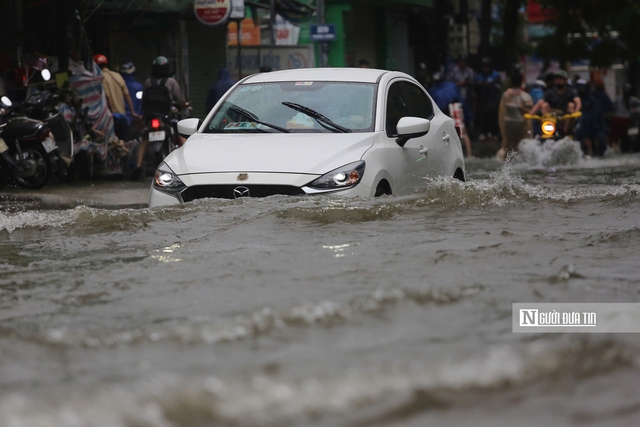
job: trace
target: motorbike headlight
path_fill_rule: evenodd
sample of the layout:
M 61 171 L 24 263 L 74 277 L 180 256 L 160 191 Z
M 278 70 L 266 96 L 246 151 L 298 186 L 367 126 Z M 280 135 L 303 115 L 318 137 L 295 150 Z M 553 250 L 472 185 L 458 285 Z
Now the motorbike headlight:
M 163 162 L 157 169 L 155 173 L 153 187 L 161 191 L 172 193 L 178 192 L 182 190 L 186 187 L 177 175 Z
M 329 190 L 347 188 L 357 185 L 361 181 L 365 168 L 365 161 L 357 161 L 334 170 L 322 176 L 309 184 L 308 187 L 320 190 Z
M 548 120 L 548 121 L 543 122 L 541 127 L 544 134 L 548 136 L 552 136 L 556 131 L 556 124 L 552 121 Z

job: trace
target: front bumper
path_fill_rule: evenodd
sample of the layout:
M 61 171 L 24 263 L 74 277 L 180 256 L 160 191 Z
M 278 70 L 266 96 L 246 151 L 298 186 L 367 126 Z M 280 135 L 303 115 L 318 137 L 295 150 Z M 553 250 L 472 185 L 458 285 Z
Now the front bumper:
M 153 207 L 177 204 L 203 198 L 215 198 L 232 199 L 246 197 L 267 197 L 273 195 L 301 195 L 334 194 L 347 197 L 371 197 L 372 190 L 361 182 L 357 185 L 344 190 L 321 192 L 304 186 L 316 179 L 321 175 L 266 173 L 251 173 L 247 174 L 229 173 L 205 173 L 178 176 L 187 187 L 179 193 L 165 193 L 151 186 L 149 206 Z M 247 175 L 246 180 L 240 181 L 241 175 Z

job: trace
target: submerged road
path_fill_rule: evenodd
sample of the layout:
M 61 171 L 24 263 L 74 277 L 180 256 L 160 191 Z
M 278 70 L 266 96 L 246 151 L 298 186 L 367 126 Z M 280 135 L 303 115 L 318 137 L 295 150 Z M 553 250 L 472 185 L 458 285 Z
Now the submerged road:
M 39 190 L 29 190 L 13 186 L 0 189 L 0 206 L 15 205 L 32 208 L 47 209 L 68 209 L 83 206 L 98 208 L 139 208 L 148 206 L 149 197 L 150 179 L 143 182 L 115 181 L 81 181 L 71 184 L 58 182 L 54 179 L 51 183 Z
M 0 190 L 0 427 L 422 426 L 640 426 L 640 336 L 633 334 L 514 334 L 511 330 L 512 302 L 640 302 L 640 156 L 581 160 L 569 166 L 548 166 L 556 158 L 539 152 L 532 160 L 502 165 L 494 161 L 471 159 L 467 164 L 469 183 L 448 179 L 426 179 L 422 190 L 410 196 L 363 200 L 328 197 L 275 197 L 264 199 L 202 200 L 184 205 L 146 209 L 149 183 L 105 182 L 52 185 L 40 191 Z

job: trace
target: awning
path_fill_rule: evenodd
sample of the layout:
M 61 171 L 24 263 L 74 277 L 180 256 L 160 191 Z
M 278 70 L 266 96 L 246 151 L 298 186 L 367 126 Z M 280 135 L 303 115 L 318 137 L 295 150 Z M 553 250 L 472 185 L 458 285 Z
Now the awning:
M 102 10 L 106 10 L 122 12 L 134 11 L 135 12 L 180 12 L 190 7 L 193 8 L 193 0 L 164 0 L 160 1 L 148 0 L 89 0 L 88 2 L 90 8 L 98 8 Z
M 429 7 L 434 7 L 434 0 L 353 0 L 358 1 L 370 3 L 382 4 L 387 6 L 402 5 L 414 6 Z M 340 1 L 344 2 L 344 0 L 324 0 L 328 3 L 336 1 Z

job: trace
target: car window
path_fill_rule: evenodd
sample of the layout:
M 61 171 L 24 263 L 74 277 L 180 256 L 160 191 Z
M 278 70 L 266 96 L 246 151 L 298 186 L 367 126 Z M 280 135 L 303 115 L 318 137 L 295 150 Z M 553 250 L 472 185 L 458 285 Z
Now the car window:
M 265 124 L 271 124 L 298 133 L 322 133 L 331 132 L 309 116 L 284 105 L 283 102 L 294 103 L 311 109 L 323 115 L 335 123 L 356 132 L 373 132 L 375 115 L 376 85 L 368 83 L 334 82 L 314 82 L 280 82 L 238 85 L 226 98 L 205 127 L 205 133 L 253 133 L 278 132 Z
M 386 133 L 388 137 L 397 136 L 397 122 L 403 117 L 410 116 L 409 111 L 404 99 L 400 84 L 400 82 L 396 82 L 390 86 L 387 98 L 386 115 Z
M 434 115 L 432 103 L 423 90 L 414 84 L 406 81 L 400 83 L 406 104 L 409 110 L 410 116 L 423 118 L 427 119 L 431 119 Z

